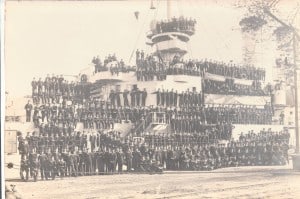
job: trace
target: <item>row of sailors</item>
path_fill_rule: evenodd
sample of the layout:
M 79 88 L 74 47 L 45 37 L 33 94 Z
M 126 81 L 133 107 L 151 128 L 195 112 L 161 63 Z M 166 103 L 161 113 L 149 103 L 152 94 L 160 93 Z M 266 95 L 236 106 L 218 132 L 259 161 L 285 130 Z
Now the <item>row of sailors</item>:
M 277 139 L 270 141 L 259 140 L 243 141 L 231 141 L 227 144 L 201 144 L 192 142 L 175 146 L 171 145 L 153 147 L 145 143 L 139 147 L 126 145 L 122 147 L 99 147 L 97 150 L 91 151 L 84 149 L 83 151 L 79 150 L 64 151 L 60 153 L 56 151 L 52 152 L 49 149 L 46 153 L 42 151 L 39 153 L 29 152 L 22 157 L 20 173 L 22 179 L 24 179 L 23 173 L 26 172 L 26 181 L 28 177 L 29 170 L 38 168 L 41 176 L 41 180 L 55 179 L 56 176 L 64 177 L 67 176 L 94 175 L 121 173 L 126 170 L 139 172 L 148 170 L 153 162 L 158 166 L 155 168 L 163 168 L 167 170 L 210 170 L 225 167 L 255 165 L 285 165 L 288 161 L 288 142 L 285 140 Z
M 200 76 L 204 77 L 206 72 L 207 73 L 233 78 L 251 80 L 261 81 L 265 80 L 266 73 L 265 69 L 260 68 L 256 68 L 252 66 L 238 66 L 234 64 L 228 64 L 211 60 L 191 60 L 193 59 L 187 60 L 181 60 L 176 54 L 168 67 L 163 64 L 158 60 L 154 58 L 155 57 L 151 55 L 147 55 L 145 59 L 144 56 L 140 56 L 137 49 L 136 56 L 137 58 L 136 63 L 137 67 L 137 71 L 142 71 L 139 73 L 148 74 L 155 74 L 158 72 L 163 72 L 167 75 L 187 75 Z
M 272 113 L 267 111 L 263 109 L 251 109 L 240 108 L 236 109 L 225 109 L 221 110 L 217 109 L 203 109 L 196 112 L 181 112 L 181 114 L 176 114 L 172 109 L 165 113 L 161 112 L 162 115 L 165 115 L 165 119 L 164 122 L 168 123 L 172 119 L 187 121 L 191 121 L 195 120 L 201 124 L 216 124 L 223 123 L 246 124 L 272 124 Z M 83 112 L 79 121 L 88 124 L 89 122 L 90 126 L 94 126 L 94 122 L 104 122 L 108 120 L 111 120 L 115 122 L 121 122 L 122 120 L 134 122 L 140 121 L 139 118 L 145 118 L 150 112 L 140 112 L 136 109 L 125 109 L 125 111 L 120 110 L 111 114 L 117 117 L 102 115 L 96 113 L 94 114 L 91 112 Z M 156 114 L 158 113 L 152 112 Z
M 139 106 L 146 106 L 146 102 L 147 96 L 148 94 L 146 89 L 144 88 L 143 90 L 139 90 L 139 88 L 134 88 L 136 89 L 133 89 L 129 92 L 126 88 L 123 92 L 111 90 L 109 96 L 110 102 L 113 107 L 119 107 L 123 105 L 125 106 L 123 107 L 129 107 L 131 105 L 132 107 Z M 122 95 L 123 102 L 121 105 L 121 96 Z M 130 105 L 129 104 L 129 96 L 127 95 L 130 95 Z
M 41 95 L 43 94 L 48 95 L 52 95 L 68 93 L 74 94 L 76 91 L 76 87 L 78 84 L 78 82 L 70 81 L 72 82 L 65 80 L 63 76 L 56 76 L 53 74 L 51 78 L 49 74 L 47 74 L 47 76 L 43 81 L 40 77 L 38 81 L 34 77 L 31 83 L 32 89 L 32 94 L 33 96 L 37 95 Z
M 190 68 L 186 65 L 181 64 L 177 64 L 169 67 L 165 70 L 164 67 L 157 67 L 141 68 L 136 70 L 137 81 L 161 81 L 166 80 L 167 76 L 170 75 L 183 75 L 196 76 L 205 77 L 205 71 L 201 68 L 195 66 L 199 66 L 200 65 L 196 65 Z M 244 75 L 239 78 L 240 79 L 247 79 Z M 232 78 L 231 76 L 223 76 L 226 77 Z M 260 80 L 255 80 L 258 81 Z
M 89 140 L 91 144 L 91 148 L 99 147 L 101 143 L 109 147 L 114 146 L 119 146 L 121 145 L 119 132 L 113 133 L 109 132 L 107 137 L 104 133 L 94 134 L 89 134 L 91 135 L 77 133 L 77 135 L 68 135 L 64 134 L 60 131 L 55 132 L 47 133 L 43 131 L 39 133 L 44 136 L 36 137 L 38 136 L 32 136 L 28 141 L 29 145 L 36 147 L 38 147 L 38 152 L 48 147 L 52 149 L 59 148 L 60 153 L 63 148 L 74 149 L 74 144 L 80 149 L 87 146 L 87 140 Z M 229 140 L 231 137 L 232 125 L 223 124 L 225 125 L 209 126 L 201 126 L 202 130 L 194 133 L 188 131 L 184 132 L 180 132 L 176 131 L 175 133 L 171 135 L 154 136 L 146 133 L 142 134 L 133 134 L 129 139 L 125 139 L 125 144 L 130 144 L 131 137 L 142 136 L 145 138 L 145 142 L 152 146 L 178 145 L 182 144 L 195 143 L 201 144 L 206 143 L 213 143 L 218 140 Z M 272 132 L 269 128 L 268 132 L 263 129 L 260 133 L 256 134 L 252 131 L 245 135 L 241 134 L 239 140 L 243 142 L 262 140 L 266 142 L 268 141 L 281 140 L 289 141 L 289 134 L 286 132 Z
M 228 140 L 231 139 L 232 132 L 233 126 L 230 124 L 225 123 L 216 125 L 204 125 L 196 119 L 192 120 L 188 120 L 182 119 L 184 120 L 178 119 L 172 119 L 171 122 L 171 128 L 175 134 L 179 134 L 181 133 L 186 134 L 186 133 L 190 134 L 199 135 L 204 135 L 208 136 L 208 138 L 224 140 Z
M 70 135 L 54 134 L 49 135 L 44 132 L 40 132 L 38 136 L 34 131 L 30 136 L 29 132 L 25 138 L 21 136 L 18 137 L 19 144 L 18 148 L 22 157 L 24 156 L 34 149 L 38 152 L 48 150 L 61 152 L 64 150 L 73 150 L 77 149 L 82 150 L 89 145 L 92 151 L 97 148 L 111 147 L 122 147 L 122 145 L 131 146 L 140 145 L 140 141 L 137 142 L 133 141 L 136 135 L 132 134 L 121 140 L 121 133 L 117 131 L 109 131 L 105 133 L 103 131 L 99 131 L 86 133 L 74 132 Z M 142 135 L 144 142 L 148 144 L 151 147 L 159 147 L 183 145 L 191 145 L 192 143 L 200 146 L 201 145 L 212 143 L 216 143 L 220 140 L 231 140 L 231 135 L 227 138 L 219 137 L 217 136 L 225 132 L 227 127 L 232 128 L 231 126 L 223 126 L 207 126 L 203 127 L 205 130 L 199 133 L 192 133 L 188 132 L 156 135 L 148 133 Z M 270 129 L 266 130 L 264 129 L 257 133 L 252 130 L 245 134 L 241 133 L 238 140 L 240 142 L 246 143 L 253 142 L 279 142 L 288 143 L 289 141 L 290 135 L 287 130 L 281 131 L 273 131 Z M 231 134 L 231 129 L 229 133 Z
M 195 76 L 199 76 L 203 77 L 204 76 L 204 72 L 203 68 L 200 68 L 199 65 L 195 65 L 191 67 L 185 63 L 181 63 L 167 67 L 159 62 L 154 62 L 156 61 L 145 59 L 147 60 L 137 60 L 137 68 L 136 72 L 137 80 L 140 81 L 155 81 L 153 80 L 159 81 L 166 80 L 167 76 L 170 75 L 184 75 Z
M 208 125 L 202 124 L 196 125 L 188 120 L 185 120 L 178 123 L 179 124 L 174 124 L 172 120 L 171 127 L 172 129 L 175 134 L 189 134 L 193 133 L 196 135 L 206 136 L 207 138 L 216 139 L 227 139 L 227 140 L 231 138 L 232 130 L 232 125 L 230 124 L 225 124 L 227 123 L 216 125 Z M 74 137 L 71 139 L 75 139 L 74 135 L 72 135 L 72 132 L 74 132 L 74 128 L 70 128 L 66 130 L 57 126 L 53 125 L 48 125 L 48 124 L 44 126 L 40 126 L 39 131 L 40 129 L 40 134 L 44 136 L 39 138 L 48 139 L 59 139 L 61 136 Z M 139 129 L 135 128 L 133 129 L 132 130 L 132 134 L 136 136 L 146 135 L 145 129 Z M 78 140 L 83 138 L 88 136 L 84 134 L 81 136 L 77 136 Z M 107 128 L 103 127 L 101 128 L 95 128 L 98 129 L 102 129 L 101 131 L 104 129 L 114 129 L 112 128 Z M 95 135 L 91 135 L 92 138 Z M 93 129 L 92 127 L 89 129 Z
M 89 95 L 87 87 L 81 84 L 69 83 L 64 81 L 63 77 L 57 77 L 53 76 L 51 79 L 48 74 L 44 82 L 40 79 L 38 82 L 32 81 L 33 99 L 35 103 L 40 103 L 41 100 L 43 103 L 52 102 L 58 102 L 61 96 L 66 96 L 69 100 L 73 95 L 80 96 L 84 96 L 88 97 Z M 231 80 L 224 83 L 206 79 L 203 86 L 205 91 L 209 93 L 219 93 L 223 91 L 227 94 L 235 94 L 246 95 L 250 93 L 250 95 L 265 95 L 261 88 L 261 84 L 258 82 L 254 82 L 251 86 L 235 84 Z M 144 76 L 143 74 L 138 74 L 143 71 L 137 71 L 137 76 L 139 80 L 145 79 L 146 81 L 154 78 L 153 74 L 149 76 L 148 75 Z M 157 77 L 160 81 L 166 79 L 166 74 L 159 72 Z M 53 82 L 54 88 L 46 86 L 48 81 Z M 193 70 L 192 74 L 198 75 Z M 169 67 L 168 72 L 172 71 Z
M 118 61 L 114 59 L 105 59 L 104 64 L 104 66 L 98 56 L 97 57 L 97 58 L 94 57 L 92 61 L 92 62 L 94 65 L 94 74 L 101 72 L 108 71 L 110 71 L 112 75 L 116 74 L 117 76 L 120 72 L 125 73 L 127 73 L 131 71 L 135 71 L 136 70 L 132 67 L 126 66 L 122 58 L 120 61 Z M 107 64 L 111 63 L 110 66 Z
M 63 76 L 62 75 L 60 76 L 52 74 L 52 78 L 48 73 L 47 76 L 43 81 L 42 78 L 39 78 L 39 80 L 36 80 L 34 77 L 31 83 L 32 88 L 32 92 L 33 96 L 35 94 L 42 93 L 43 89 L 45 93 L 48 93 L 61 90 L 60 91 L 62 92 L 63 88 L 63 84 L 65 84 L 67 83 Z M 73 88 L 75 86 L 75 84 L 73 81 L 72 84 L 69 86 Z M 74 86 L 70 86 L 73 85 L 74 85 Z
M 74 131 L 70 134 L 64 134 L 60 131 L 53 133 L 41 132 L 37 135 L 34 131 L 31 135 L 29 132 L 25 138 L 21 136 L 18 137 L 19 144 L 18 149 L 20 153 L 22 158 L 27 155 L 30 151 L 34 150 L 38 153 L 45 151 L 57 152 L 62 153 L 63 151 L 82 150 L 88 147 L 93 151 L 97 148 L 102 147 L 100 148 L 110 147 L 108 148 L 119 147 L 122 145 L 121 137 L 121 133 L 117 131 L 109 131 L 104 133 L 103 131 L 93 132 L 82 132 L 84 133 Z
M 103 67 L 106 67 L 107 64 L 111 62 L 118 61 L 116 56 L 115 54 L 111 55 L 109 54 L 106 58 L 105 56 L 104 63 Z M 97 57 L 93 57 L 92 62 L 94 65 L 100 67 L 98 66 L 102 66 L 102 63 L 100 57 L 99 59 L 99 54 Z M 120 62 L 121 66 L 125 65 L 122 59 L 121 60 Z
M 258 96 L 264 96 L 271 95 L 271 93 L 262 89 L 262 86 L 260 82 L 254 81 L 253 80 L 252 85 L 248 85 L 238 84 L 234 82 L 234 79 L 226 79 L 226 81 L 217 81 L 209 79 L 204 79 L 202 84 L 203 88 L 203 92 L 209 94 L 231 95 L 237 95 Z
M 166 32 L 189 31 L 195 31 L 195 28 L 196 20 L 192 19 L 187 19 L 181 16 L 182 17 L 176 18 L 174 17 L 170 20 L 157 22 L 154 30 L 152 30 L 154 34 L 162 33 Z
M 83 98 L 88 98 L 89 94 L 88 84 L 84 84 L 77 82 L 69 82 L 65 80 L 60 84 L 59 82 L 55 82 L 49 87 L 47 86 L 45 82 L 41 80 L 41 78 L 36 83 L 34 78 L 32 85 L 32 93 L 33 103 L 36 104 L 55 103 L 59 103 L 59 101 L 68 99 L 69 100 L 76 97 Z M 35 85 L 33 84 L 37 84 L 37 86 Z
M 204 71 L 213 74 L 224 76 L 241 79 L 256 80 L 260 80 L 264 81 L 266 73 L 265 69 L 261 68 L 256 68 L 253 66 L 243 66 L 229 65 L 222 62 L 211 61 L 209 62 L 206 61 L 202 64 L 206 65 L 206 70 Z
M 144 51 L 136 50 L 137 70 L 137 75 L 143 78 L 137 78 L 145 81 L 154 80 L 150 77 L 157 76 L 159 72 L 165 73 L 167 75 L 177 75 L 181 74 L 203 76 L 205 72 L 222 76 L 241 79 L 256 80 L 260 80 L 264 81 L 266 73 L 264 68 L 256 68 L 252 66 L 238 66 L 210 60 L 209 61 L 205 59 L 200 61 L 196 60 L 180 61 L 176 55 L 168 68 L 167 68 L 155 61 L 155 59 L 150 55 L 145 56 Z M 112 58 L 106 58 L 103 66 L 98 56 L 93 58 L 92 63 L 95 64 L 95 73 L 103 71 L 108 71 L 107 63 L 109 63 L 113 61 L 117 61 L 115 56 L 108 56 Z M 123 70 L 128 73 L 128 70 L 125 70 L 125 63 L 121 58 L 121 61 L 117 63 L 117 66 L 110 68 L 110 71 L 115 71 L 114 73 L 122 72 Z
M 264 127 L 263 129 L 256 133 L 252 130 L 245 134 L 242 131 L 239 137 L 239 141 L 244 142 L 248 142 L 252 140 L 261 140 L 265 142 L 273 141 L 277 141 L 279 140 L 283 141 L 287 143 L 289 142 L 290 136 L 289 132 L 287 130 L 279 131 L 272 131 L 270 127 L 267 131 Z
M 117 74 L 117 76 L 120 72 L 125 73 L 127 73 L 131 71 L 135 71 L 136 70 L 132 67 L 125 65 L 125 63 L 122 58 L 119 62 L 117 59 L 115 55 L 108 55 L 108 57 L 105 57 L 103 65 L 102 63 L 99 57 L 100 56 L 94 57 L 92 60 L 93 65 L 94 63 L 94 74 L 99 73 L 97 72 L 108 71 L 108 70 L 113 74 L 111 75 Z M 110 67 L 109 65 L 110 63 Z
M 148 107 L 144 108 L 122 109 L 117 110 L 122 112 L 120 114 L 121 120 L 130 120 L 135 122 L 140 118 L 145 117 L 150 114 L 154 114 L 158 116 L 158 114 L 165 115 L 164 123 L 170 123 L 171 119 L 200 119 L 203 124 L 217 124 L 227 122 L 225 123 L 250 124 L 267 124 L 271 123 L 272 115 L 272 108 L 266 105 L 264 109 L 260 109 L 255 106 L 238 106 L 234 105 L 230 106 L 226 106 L 222 105 L 218 106 L 212 106 L 208 105 L 207 107 L 194 106 L 188 107 L 170 108 Z
M 142 133 L 138 134 L 132 133 L 132 137 L 143 137 L 146 144 L 147 142 L 149 146 L 169 146 L 169 145 L 173 146 L 182 145 L 182 144 L 187 145 L 192 143 L 196 143 L 199 145 L 207 144 L 211 143 L 215 143 L 221 140 L 231 140 L 232 132 L 232 126 L 228 124 L 222 124 L 224 125 L 219 125 L 213 126 L 203 125 L 201 126 L 201 130 L 197 131 L 177 131 L 173 133 L 167 134 L 161 134 L 152 135 L 147 132 Z M 125 143 L 129 143 L 128 142 L 125 138 Z M 138 143 L 141 141 L 137 140 L 136 142 Z
M 28 152 L 34 150 L 38 153 L 45 151 L 57 152 L 62 153 L 63 151 L 82 150 L 88 147 L 93 151 L 98 148 L 110 148 L 121 147 L 124 145 L 134 146 L 139 145 L 139 141 L 134 141 L 135 135 L 133 134 L 121 140 L 120 132 L 112 131 L 104 133 L 103 131 L 98 131 L 97 133 L 93 132 L 88 134 L 84 132 L 83 135 L 79 132 L 68 135 L 64 135 L 60 133 L 52 134 L 48 134 L 44 132 L 40 132 L 37 136 L 34 131 L 31 135 L 27 134 L 26 138 L 19 137 L 19 146 L 18 148 L 22 158 L 28 154 Z M 225 139 L 229 140 L 231 136 L 229 138 L 225 137 L 219 137 L 223 132 L 215 127 L 206 127 L 205 131 L 198 133 L 184 133 L 164 134 L 161 136 L 157 135 L 153 135 L 147 134 L 143 136 L 146 144 L 147 143 L 152 147 L 162 146 L 177 145 L 196 143 L 200 145 L 211 143 L 215 143 L 219 140 Z
M 64 128 L 76 128 L 78 122 L 82 122 L 84 124 L 84 128 L 109 129 L 114 128 L 114 123 L 123 123 L 121 121 L 137 123 L 141 122 L 141 119 L 145 119 L 149 115 L 153 114 L 151 120 L 154 120 L 160 114 L 164 120 L 160 123 L 175 123 L 180 126 L 173 129 L 184 128 L 181 126 L 189 126 L 192 124 L 198 124 L 192 126 L 197 126 L 205 124 L 221 124 L 225 123 L 230 124 L 271 124 L 273 112 L 271 106 L 266 104 L 263 110 L 253 106 L 238 106 L 234 105 L 230 106 L 198 106 L 178 107 L 174 108 L 168 107 L 164 108 L 160 107 L 147 107 L 125 108 L 102 107 L 88 106 L 84 108 L 75 106 L 71 107 L 58 107 L 54 105 L 42 106 L 34 109 L 33 120 L 37 127 L 45 123 L 50 125 L 57 126 Z
M 167 88 L 166 90 L 162 89 L 163 90 L 158 89 L 155 93 L 156 93 L 156 102 L 157 106 L 169 107 L 169 106 L 173 107 L 177 107 L 177 106 L 181 107 L 186 106 L 186 107 L 195 106 L 202 106 L 204 103 L 204 96 L 202 92 L 196 92 L 195 88 L 191 92 L 188 88 L 187 90 L 180 93 L 176 90 L 171 89 L 170 92 Z
M 147 164 L 146 161 L 137 148 L 132 152 L 129 148 L 126 152 L 121 148 L 106 148 L 102 149 L 100 148 L 94 152 L 88 152 L 87 150 L 79 151 L 64 151 L 63 153 L 51 152 L 42 152 L 39 154 L 33 152 L 28 155 L 28 159 L 26 155 L 21 161 L 20 178 L 29 181 L 29 174 L 30 170 L 35 169 L 39 172 L 42 181 L 51 179 L 54 180 L 58 176 L 61 178 L 68 177 L 72 177 L 92 175 L 119 174 L 125 171 L 130 172 L 149 172 L 153 165 Z M 24 177 L 24 172 L 26 173 L 26 177 Z M 158 169 L 157 165 L 155 169 Z
M 180 93 L 176 90 L 171 89 L 170 91 L 167 89 L 161 89 L 163 90 L 158 89 L 158 90 L 151 94 L 156 94 L 156 104 L 159 106 L 167 106 L 165 107 L 174 106 L 194 106 L 203 104 L 204 100 L 204 96 L 201 92 L 197 93 L 195 90 L 191 91 L 187 90 Z M 137 88 L 135 88 L 130 91 L 126 89 L 122 92 L 123 91 L 118 91 L 112 90 L 109 94 L 109 100 L 110 104 L 114 107 L 118 107 L 122 106 L 126 107 L 133 106 L 131 107 L 142 106 L 146 106 L 146 101 L 148 93 L 147 93 L 146 89 L 140 90 Z M 37 102 L 34 100 L 38 98 L 33 97 L 34 104 L 43 104 L 39 107 L 41 108 L 48 104 L 61 104 L 62 107 L 70 106 L 70 101 L 72 106 L 75 102 L 76 97 L 69 98 L 57 95 L 56 94 L 55 98 L 49 98 L 43 97 L 39 98 Z M 95 107 L 96 108 L 100 106 L 104 106 L 104 102 L 94 101 L 90 104 L 88 98 L 84 99 L 84 103 L 89 103 L 91 107 Z M 25 107 L 26 111 L 30 112 L 34 110 L 32 105 L 28 104 Z M 76 101 L 79 105 L 82 100 Z M 84 87 L 81 89 L 84 90 Z
M 120 67 L 119 65 L 113 65 L 115 66 L 111 66 L 110 65 L 109 70 L 112 76 L 115 75 L 117 75 L 118 77 L 119 73 L 128 73 L 132 71 L 135 71 L 135 68 L 133 67 L 123 67 L 125 66 Z
M 210 153 L 212 160 L 211 159 L 210 169 L 218 168 L 226 166 L 262 165 L 282 165 L 289 161 L 288 157 L 289 141 L 290 134 L 286 131 L 274 132 L 269 129 L 268 131 L 263 130 L 257 134 L 252 131 L 244 135 L 242 132 L 239 140 L 235 141 L 231 140 L 227 145 L 223 144 L 216 145 L 213 139 L 209 138 L 209 140 L 205 135 L 189 134 L 180 134 L 170 137 L 155 135 L 149 135 L 145 136 L 145 142 L 148 146 L 158 148 L 164 151 L 171 149 L 173 150 L 168 152 L 178 158 L 178 151 L 183 151 L 179 149 L 185 148 L 188 151 L 193 151 L 195 156 L 199 158 L 199 154 L 203 159 L 207 155 L 207 151 L 201 155 L 195 151 L 211 149 Z M 206 168 L 202 167 L 199 160 L 195 161 L 199 164 L 197 168 L 194 168 L 195 162 L 192 162 L 185 156 L 186 163 L 182 164 L 188 164 L 184 167 L 180 167 L 177 158 L 177 166 L 174 167 L 174 161 L 172 166 L 166 162 L 166 167 L 172 170 L 175 169 L 182 170 L 182 168 L 188 170 L 208 169 L 206 164 Z M 164 162 L 164 157 L 158 156 L 159 157 L 158 162 Z M 192 163 L 192 167 L 188 166 Z
M 162 81 L 166 80 L 167 76 L 167 74 L 165 70 L 157 71 L 146 71 L 138 70 L 137 69 L 136 74 L 137 81 Z
M 141 57 L 137 61 L 137 68 L 136 73 L 138 81 L 153 81 L 155 76 L 157 80 L 165 80 L 167 75 L 182 75 L 201 76 L 203 77 L 206 72 L 212 74 L 214 74 L 232 78 L 245 79 L 251 80 L 264 81 L 265 79 L 265 69 L 251 67 L 249 66 L 244 66 L 228 65 L 222 62 L 221 63 L 214 61 L 203 61 L 191 60 L 182 62 L 178 61 L 174 61 L 168 68 L 158 62 L 150 56 L 144 58 L 144 53 L 137 51 L 137 57 Z M 112 74 L 117 74 L 120 72 L 127 72 L 135 70 L 133 69 L 129 69 L 125 67 L 123 60 L 121 60 L 116 66 L 108 68 L 109 67 L 104 67 L 103 71 L 99 65 L 95 65 L 95 72 L 106 71 L 110 70 Z
M 265 142 L 261 141 L 249 142 L 238 142 L 232 141 L 226 146 L 225 144 L 221 144 L 217 146 L 214 144 L 205 144 L 204 147 L 199 147 L 198 143 L 190 143 L 182 146 L 187 146 L 185 147 L 178 146 L 171 150 L 166 150 L 167 155 L 164 159 L 163 153 L 159 153 L 156 157 L 157 161 L 161 163 L 168 170 L 210 170 L 225 167 L 235 166 L 264 165 L 285 165 L 288 161 L 288 144 L 280 141 L 276 142 Z
M 225 125 L 207 126 L 201 126 L 201 130 L 196 132 L 186 131 L 177 131 L 173 134 L 165 134 L 161 136 L 145 134 L 140 134 L 138 135 L 133 133 L 124 139 L 121 139 L 120 134 L 122 133 L 115 131 L 110 131 L 105 133 L 101 131 L 89 133 L 83 132 L 83 135 L 79 132 L 75 133 L 67 134 L 58 129 L 54 132 L 43 130 L 37 136 L 34 131 L 32 135 L 27 134 L 26 138 L 19 137 L 19 150 L 22 157 L 34 148 L 39 153 L 46 150 L 57 151 L 61 153 L 64 150 L 73 150 L 77 149 L 82 150 L 88 146 L 92 151 L 96 148 L 102 147 L 119 147 L 123 144 L 128 145 L 134 145 L 139 144 L 132 141 L 135 136 L 142 136 L 145 138 L 145 142 L 152 146 L 159 146 L 184 144 L 193 143 L 203 144 L 214 143 L 219 140 L 231 140 L 232 126 L 224 124 Z
M 202 92 L 196 92 L 196 90 L 191 91 L 187 90 L 180 93 L 176 90 L 172 89 L 170 91 L 167 89 L 161 89 L 163 90 L 158 89 L 158 90 L 152 94 L 156 94 L 156 105 L 165 107 L 190 106 L 202 106 L 204 102 L 204 96 Z M 113 107 L 118 107 L 123 106 L 125 107 L 146 106 L 146 102 L 148 94 L 145 88 L 142 91 L 137 88 L 130 91 L 129 92 L 126 88 L 123 92 L 111 90 L 109 96 L 110 102 Z M 130 94 L 130 99 L 129 97 Z
M 198 76 L 202 76 L 205 74 L 195 68 L 191 69 L 182 69 L 175 67 L 173 69 L 173 67 L 166 70 L 155 70 L 157 71 L 151 70 L 137 70 L 136 73 L 137 81 L 162 81 L 166 80 L 168 75 L 181 75 Z

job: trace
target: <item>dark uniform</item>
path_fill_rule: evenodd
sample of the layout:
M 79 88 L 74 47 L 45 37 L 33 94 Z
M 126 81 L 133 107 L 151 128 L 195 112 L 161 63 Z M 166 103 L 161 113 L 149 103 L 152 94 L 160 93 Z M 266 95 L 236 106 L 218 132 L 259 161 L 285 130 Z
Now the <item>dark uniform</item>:
M 25 106 L 26 114 L 26 122 L 30 122 L 31 120 L 31 114 L 33 107 L 31 103 L 30 105 L 29 101 Z
M 20 171 L 20 176 L 22 180 L 25 180 L 26 179 L 27 182 L 29 178 L 29 163 L 28 159 L 23 159 L 21 160 Z M 24 178 L 24 172 L 26 173 L 26 177 Z

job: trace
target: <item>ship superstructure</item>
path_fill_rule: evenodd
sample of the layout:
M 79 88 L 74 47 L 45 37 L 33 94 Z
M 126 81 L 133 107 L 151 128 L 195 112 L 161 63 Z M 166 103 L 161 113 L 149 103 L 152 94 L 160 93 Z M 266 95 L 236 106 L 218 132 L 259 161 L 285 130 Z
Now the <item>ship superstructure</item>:
M 151 42 L 146 42 L 153 48 L 153 53 L 147 55 L 142 51 L 136 50 L 136 66 L 132 68 L 126 68 L 123 63 L 121 65 L 114 59 L 110 62 L 105 64 L 106 70 L 99 72 L 94 72 L 93 67 L 89 72 L 81 73 L 92 84 L 90 97 L 96 100 L 109 103 L 109 106 L 124 109 L 132 107 L 136 109 L 148 109 L 150 106 L 150 113 L 142 119 L 148 122 L 141 124 L 132 124 L 131 130 L 124 133 L 126 135 L 142 136 L 150 132 L 154 133 L 153 129 L 160 129 L 161 133 L 171 134 L 175 132 L 168 117 L 167 111 L 181 110 L 187 108 L 178 102 L 182 99 L 184 104 L 190 96 L 194 96 L 202 102 L 187 105 L 188 109 L 193 108 L 198 111 L 201 111 L 201 107 L 210 108 L 217 111 L 211 115 L 205 117 L 218 117 L 220 118 L 213 122 L 202 121 L 201 125 L 211 125 L 234 124 L 239 129 L 244 129 L 239 124 L 249 124 L 245 130 L 246 132 L 251 129 L 260 129 L 263 124 L 265 128 L 269 128 L 272 123 L 272 114 L 271 89 L 264 85 L 265 75 L 265 70 L 261 68 L 249 67 L 204 60 L 200 61 L 183 61 L 184 55 L 188 53 L 187 45 L 191 37 L 195 34 L 196 28 L 196 20 L 181 17 L 173 17 L 169 9 L 170 1 L 167 1 L 168 8 L 167 14 L 168 18 L 164 20 L 152 22 L 150 30 L 145 37 Z M 240 122 L 248 110 L 253 113 L 246 123 Z M 255 116 L 255 111 L 263 112 L 263 116 L 259 117 Z M 232 109 L 236 110 L 230 116 L 225 112 Z M 272 128 L 282 130 L 283 126 L 280 125 Z M 143 103 L 143 93 L 147 93 Z M 122 125 L 117 125 L 119 129 L 123 129 Z M 225 117 L 233 117 L 228 119 L 219 119 Z M 183 118 L 189 120 L 194 118 L 186 117 Z M 137 95 L 140 101 L 137 105 Z M 155 112 L 153 107 L 157 108 Z M 168 101 L 172 98 L 172 102 Z M 176 105 L 174 102 L 176 97 Z M 139 131 L 139 135 L 135 134 Z M 124 102 L 128 100 L 127 104 Z M 156 119 L 162 117 L 162 119 Z

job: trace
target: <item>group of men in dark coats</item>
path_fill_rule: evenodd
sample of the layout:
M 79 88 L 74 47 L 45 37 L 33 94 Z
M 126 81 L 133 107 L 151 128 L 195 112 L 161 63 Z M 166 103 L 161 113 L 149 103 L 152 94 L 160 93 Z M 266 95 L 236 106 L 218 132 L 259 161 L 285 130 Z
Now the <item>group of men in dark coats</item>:
M 51 75 L 47 75 L 47 76 L 43 81 L 41 77 L 37 81 L 34 77 L 31 83 L 32 89 L 32 96 L 33 102 L 34 104 L 57 103 L 64 100 L 64 104 L 67 100 L 73 99 L 77 97 L 82 99 L 85 98 L 89 97 L 89 89 L 88 84 L 83 84 L 80 82 L 76 82 L 74 81 L 70 82 L 66 80 L 65 80 L 63 76 L 58 76 L 52 75 L 52 77 L 49 76 Z
M 188 31 L 192 31 L 192 33 L 195 29 L 196 20 L 192 19 L 188 19 L 181 16 L 181 17 L 178 18 L 174 17 L 171 19 L 167 21 L 161 21 L 156 23 L 156 28 L 154 31 L 154 33 L 162 33 L 167 32 Z
M 287 131 L 274 132 L 270 130 L 263 130 L 255 133 L 252 131 L 245 134 L 241 133 L 238 140 L 231 140 L 221 143 L 217 141 L 221 139 L 207 139 L 201 140 L 201 135 L 197 134 L 177 134 L 169 136 L 150 135 L 146 135 L 143 143 L 135 144 L 132 139 L 122 139 L 117 132 L 99 132 L 95 134 L 89 134 L 83 144 L 74 138 L 73 142 L 70 137 L 62 136 L 58 138 L 67 140 L 67 142 L 43 143 L 38 135 L 34 134 L 25 137 L 19 136 L 19 151 L 21 155 L 21 162 L 20 175 L 22 179 L 28 180 L 33 171 L 37 169 L 42 180 L 54 179 L 58 176 L 62 177 L 74 177 L 86 175 L 101 175 L 135 171 L 136 172 L 148 172 L 151 167 L 155 171 L 160 171 L 160 169 L 173 170 L 210 170 L 224 167 L 253 165 L 283 165 L 288 162 L 289 134 Z M 81 137 L 80 133 L 75 136 Z M 26 177 L 22 174 L 26 172 Z M 59 147 L 62 143 L 63 147 Z
M 147 91 L 144 87 L 143 91 L 138 88 L 134 88 L 130 91 L 129 92 L 126 88 L 122 93 L 121 91 L 117 91 L 111 90 L 109 95 L 109 99 L 112 106 L 115 107 L 119 107 L 124 106 L 122 107 L 127 107 L 132 106 L 130 107 L 142 106 L 146 106 L 147 95 L 148 95 Z M 130 102 L 129 100 L 130 98 Z
M 209 94 L 227 95 L 248 96 L 270 96 L 270 91 L 269 93 L 267 89 L 263 89 L 261 84 L 259 81 L 253 80 L 252 84 L 250 85 L 240 84 L 236 84 L 234 80 L 235 79 L 227 79 L 224 81 L 220 81 L 209 79 L 204 79 L 202 84 L 203 88 L 203 92 Z

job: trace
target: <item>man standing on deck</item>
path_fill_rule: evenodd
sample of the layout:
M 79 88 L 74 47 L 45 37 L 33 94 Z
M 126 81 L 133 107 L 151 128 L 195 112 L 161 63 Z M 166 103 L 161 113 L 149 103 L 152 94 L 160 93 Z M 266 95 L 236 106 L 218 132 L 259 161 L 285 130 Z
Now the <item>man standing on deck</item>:
M 144 89 L 142 92 L 142 106 L 145 106 L 146 102 L 147 94 L 147 92 L 145 88 Z
M 137 62 L 140 58 L 140 52 L 138 48 L 135 53 L 135 58 Z
M 136 94 L 136 105 L 139 106 L 140 106 L 140 96 L 141 92 L 137 87 Z
M 161 93 L 159 88 L 156 93 L 156 98 L 157 106 L 159 106 L 161 101 L 160 98 L 161 100 Z
M 29 99 L 28 102 L 25 106 L 26 114 L 26 122 L 30 122 L 31 120 L 31 113 L 33 108 L 32 103 L 31 105 Z
M 123 93 L 124 105 L 126 107 L 128 107 L 129 106 L 128 95 L 129 92 L 126 88 Z
M 118 148 L 116 153 L 117 159 L 116 157 L 116 162 L 118 170 L 118 173 L 122 173 L 123 163 L 123 153 L 121 148 Z
M 136 93 L 134 89 L 132 89 L 131 93 L 130 91 L 131 101 L 131 106 L 134 107 L 135 105 L 135 97 Z

